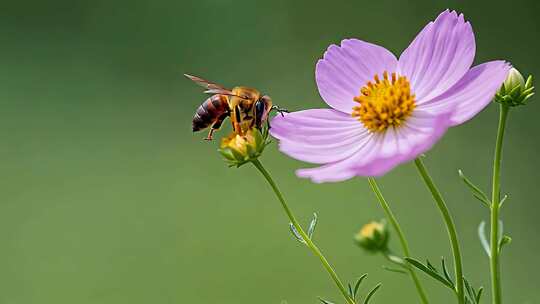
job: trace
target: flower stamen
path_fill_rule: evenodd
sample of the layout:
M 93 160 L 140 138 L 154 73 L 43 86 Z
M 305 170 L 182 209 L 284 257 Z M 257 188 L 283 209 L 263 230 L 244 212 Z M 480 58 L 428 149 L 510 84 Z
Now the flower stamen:
M 399 126 L 410 116 L 416 106 L 415 101 L 415 95 L 411 93 L 410 84 L 405 76 L 399 76 L 393 72 L 390 79 L 387 71 L 384 71 L 382 81 L 377 74 L 374 77 L 374 82 L 370 81 L 361 88 L 359 96 L 354 97 L 354 101 L 358 102 L 361 105 L 353 107 L 352 116 L 357 118 L 367 129 L 373 132 L 381 132 L 392 126 Z

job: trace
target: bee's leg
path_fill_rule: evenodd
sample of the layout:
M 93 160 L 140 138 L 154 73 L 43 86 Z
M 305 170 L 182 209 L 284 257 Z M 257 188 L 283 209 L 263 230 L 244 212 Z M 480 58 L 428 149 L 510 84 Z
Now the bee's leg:
M 216 129 L 211 128 L 209 131 L 209 132 L 206 138 L 203 138 L 208 141 L 214 140 L 213 139 L 213 134 L 215 130 Z
M 284 116 L 283 112 L 284 113 L 290 113 L 290 111 L 286 109 L 280 107 L 276 105 L 274 105 L 271 107 L 271 111 L 275 111 L 279 113 L 283 118 Z M 266 120 L 267 124 L 267 128 L 269 129 L 271 128 L 270 123 L 270 119 L 268 119 Z
M 208 136 L 204 139 L 209 141 L 213 139 L 213 133 L 217 130 L 219 130 L 225 118 L 229 116 L 229 112 L 225 114 L 221 115 L 212 125 L 209 131 Z
M 240 124 L 241 123 L 235 122 L 233 122 L 233 129 L 235 133 L 242 136 L 244 135 L 243 132 L 242 128 Z
M 233 131 L 237 134 L 243 136 L 243 133 L 242 128 L 240 122 L 241 124 L 242 119 L 241 114 L 241 110 L 239 106 L 237 104 L 234 109 L 230 114 L 234 116 L 231 116 Z

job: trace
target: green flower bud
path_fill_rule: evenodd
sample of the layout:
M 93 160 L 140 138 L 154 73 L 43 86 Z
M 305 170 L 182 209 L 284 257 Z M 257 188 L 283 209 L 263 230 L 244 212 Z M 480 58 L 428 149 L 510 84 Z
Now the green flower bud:
M 534 87 L 532 83 L 533 79 L 532 75 L 528 76 L 526 81 L 518 70 L 514 68 L 512 68 L 503 84 L 495 96 L 495 101 L 502 104 L 509 106 L 514 106 L 525 105 L 528 101 L 528 99 L 534 95 Z
M 355 236 L 355 241 L 357 245 L 369 252 L 375 253 L 378 252 L 386 252 L 389 238 L 389 233 L 385 220 L 379 221 L 373 221 L 363 226 L 360 230 Z
M 510 90 L 516 87 L 517 86 L 524 86 L 525 82 L 524 78 L 518 70 L 512 67 L 504 83 L 505 88 L 509 88 Z
M 266 137 L 258 129 L 254 128 L 249 130 L 243 135 L 238 134 L 234 132 L 222 139 L 219 151 L 229 165 L 238 167 L 250 161 L 257 159 L 262 153 L 268 143 Z

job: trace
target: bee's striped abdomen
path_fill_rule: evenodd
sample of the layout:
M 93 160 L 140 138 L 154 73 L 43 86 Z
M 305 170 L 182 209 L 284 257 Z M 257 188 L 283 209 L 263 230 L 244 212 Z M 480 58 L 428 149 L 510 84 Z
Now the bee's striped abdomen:
M 227 96 L 217 94 L 210 97 L 202 104 L 197 109 L 192 121 L 192 127 L 194 132 L 205 129 L 217 121 L 221 116 L 225 114 L 229 111 L 228 98 Z

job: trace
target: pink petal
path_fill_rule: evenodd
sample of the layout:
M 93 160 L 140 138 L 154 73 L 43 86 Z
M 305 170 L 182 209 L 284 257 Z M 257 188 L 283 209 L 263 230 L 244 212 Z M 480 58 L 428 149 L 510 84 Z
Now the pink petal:
M 361 157 L 362 153 L 369 149 L 376 149 L 379 145 L 376 136 L 372 133 L 368 133 L 369 135 L 356 152 L 350 157 L 334 163 L 330 163 L 319 167 L 306 169 L 300 169 L 296 171 L 297 177 L 310 178 L 314 183 L 333 182 L 340 182 L 349 179 L 358 175 L 354 167 L 354 163 Z
M 298 177 L 308 178 L 317 183 L 342 181 L 357 176 L 379 176 L 384 175 L 399 164 L 409 162 L 428 150 L 441 138 L 448 128 L 453 109 L 435 114 L 417 109 L 407 120 L 405 124 L 397 128 L 389 129 L 383 133 L 371 133 L 366 139 L 361 148 L 348 158 L 340 161 L 315 168 L 297 170 Z
M 473 117 L 487 106 L 493 98 L 496 92 L 501 86 L 508 74 L 510 68 L 509 64 L 503 61 L 492 61 L 474 67 L 456 84 L 443 94 L 431 100 L 419 103 L 418 108 L 424 109 L 430 111 L 447 111 L 448 108 L 452 107 L 456 109 L 451 118 L 451 125 L 453 126 L 461 124 L 467 121 Z
M 413 160 L 423 153 L 431 149 L 436 142 L 441 138 L 450 126 L 451 111 L 437 115 L 433 115 L 417 111 L 415 117 L 411 117 L 404 126 L 394 130 L 395 134 L 389 138 L 387 133 L 386 141 L 383 145 L 387 153 L 382 153 L 369 163 L 356 167 L 357 174 L 363 176 L 382 176 L 400 164 L 409 162 Z
M 296 159 L 313 163 L 322 163 L 335 162 L 346 158 L 350 156 L 359 149 L 362 143 L 369 134 L 362 124 L 350 115 L 331 109 L 313 109 L 286 114 L 283 116 L 277 115 L 271 122 L 271 127 L 270 132 L 272 136 L 280 140 L 279 147 L 282 152 Z
M 356 39 L 347 39 L 342 41 L 341 46 L 331 45 L 325 53 L 323 59 L 319 60 L 316 66 L 316 81 L 320 94 L 327 104 L 337 110 L 347 113 L 351 113 L 354 106 L 357 105 L 352 99 L 359 94 L 361 88 L 377 74 L 381 77 L 383 72 L 386 71 L 390 73 L 395 71 L 397 63 L 396 57 L 385 48 Z
M 475 55 L 475 38 L 470 22 L 465 22 L 462 14 L 458 15 L 455 11 L 451 12 L 447 10 L 440 14 L 434 22 L 430 22 L 417 36 L 407 49 L 403 52 L 399 59 L 398 69 L 400 73 L 408 78 L 417 100 L 431 99 L 443 93 L 463 77 L 471 66 Z

